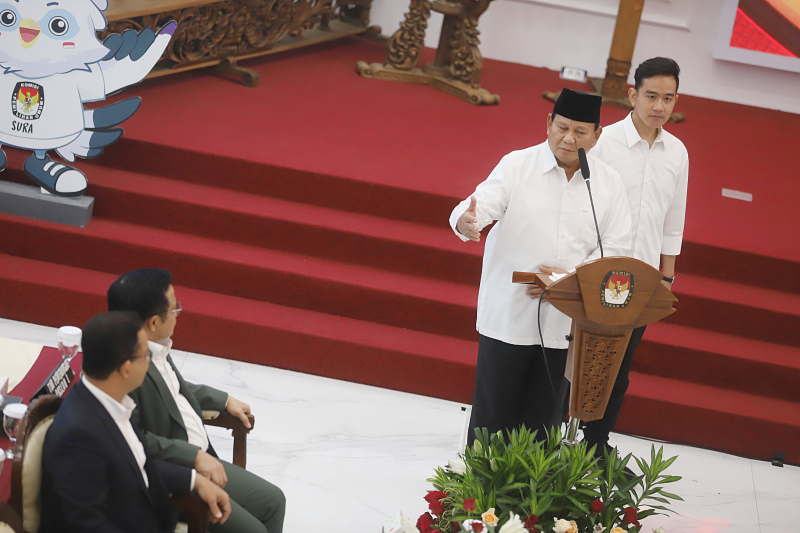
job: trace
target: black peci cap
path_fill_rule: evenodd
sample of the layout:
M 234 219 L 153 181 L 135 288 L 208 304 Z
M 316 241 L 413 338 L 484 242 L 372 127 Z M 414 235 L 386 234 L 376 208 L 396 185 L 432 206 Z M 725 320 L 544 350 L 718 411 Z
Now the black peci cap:
M 588 123 L 599 124 L 600 120 L 602 97 L 598 95 L 594 95 L 584 92 L 564 88 L 561 92 L 553 108 L 553 116 L 558 115 L 571 120 Z

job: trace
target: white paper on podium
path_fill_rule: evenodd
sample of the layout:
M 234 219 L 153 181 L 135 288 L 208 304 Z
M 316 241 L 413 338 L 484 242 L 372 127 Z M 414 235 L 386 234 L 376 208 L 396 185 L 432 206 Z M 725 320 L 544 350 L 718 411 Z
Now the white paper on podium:
M 41 352 L 44 346 L 42 345 L 22 341 L 0 338 L 0 374 L 9 377 L 8 389 L 13 395 L 13 389 L 25 376 L 34 364 Z

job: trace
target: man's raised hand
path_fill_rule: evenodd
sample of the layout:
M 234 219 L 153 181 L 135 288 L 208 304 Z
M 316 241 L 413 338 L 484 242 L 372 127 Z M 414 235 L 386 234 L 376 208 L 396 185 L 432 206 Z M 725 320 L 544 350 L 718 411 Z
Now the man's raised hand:
M 478 230 L 477 223 L 478 222 L 476 208 L 477 203 L 475 197 L 471 195 L 470 200 L 470 204 L 468 208 L 459 218 L 457 222 L 456 228 L 460 234 L 472 241 L 479 242 L 480 240 L 480 231 Z

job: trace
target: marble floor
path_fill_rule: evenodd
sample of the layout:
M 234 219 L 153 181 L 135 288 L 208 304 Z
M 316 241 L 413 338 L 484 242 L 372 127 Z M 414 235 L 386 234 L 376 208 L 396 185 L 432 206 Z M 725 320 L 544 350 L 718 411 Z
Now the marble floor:
M 175 350 L 173 357 L 187 380 L 207 384 L 226 391 L 250 404 L 258 421 L 248 440 L 248 469 L 282 487 L 288 498 L 285 532 L 378 533 L 385 519 L 400 508 L 415 519 L 428 508 L 422 498 L 431 487 L 426 481 L 436 467 L 456 456 L 466 415 L 460 404 L 436 399 Z M 673 505 L 679 516 L 656 516 L 645 519 L 643 531 L 648 532 L 661 525 L 670 533 L 800 533 L 800 468 L 788 466 L 781 468 L 762 462 L 684 446 L 665 444 L 665 456 L 680 455 L 669 471 L 684 478 L 669 489 L 686 499 Z M 0 319 L 0 337 L 56 346 L 55 329 Z M 649 455 L 651 441 L 614 434 L 611 444 L 640 456 Z M 214 446 L 224 459 L 232 454 L 232 441 L 224 430 L 210 429 Z

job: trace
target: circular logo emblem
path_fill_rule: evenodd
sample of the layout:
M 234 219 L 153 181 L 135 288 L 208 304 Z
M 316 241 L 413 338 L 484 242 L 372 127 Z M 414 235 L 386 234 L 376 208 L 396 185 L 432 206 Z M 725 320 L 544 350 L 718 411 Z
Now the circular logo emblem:
M 13 114 L 17 117 L 26 120 L 35 120 L 39 118 L 44 108 L 44 90 L 41 85 L 31 82 L 17 82 L 11 98 L 11 105 Z
M 603 306 L 613 308 L 624 308 L 629 304 L 633 291 L 634 279 L 633 275 L 629 272 L 617 270 L 611 270 L 605 277 L 601 289 L 600 299 Z

